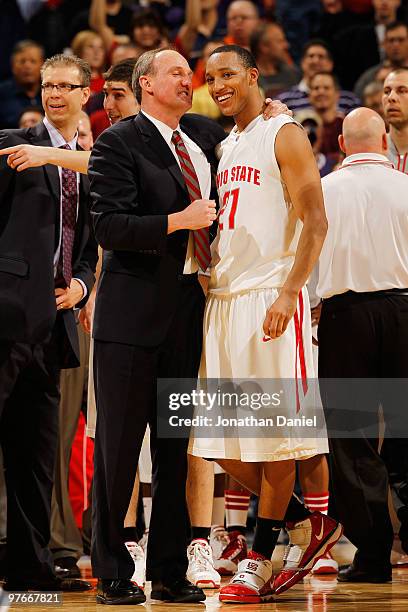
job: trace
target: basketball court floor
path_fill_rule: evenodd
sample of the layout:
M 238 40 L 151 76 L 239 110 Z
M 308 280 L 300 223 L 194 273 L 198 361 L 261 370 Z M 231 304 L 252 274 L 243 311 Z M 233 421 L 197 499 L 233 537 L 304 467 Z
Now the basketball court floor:
M 149 597 L 150 583 L 147 584 L 146 593 L 149 600 L 142 606 L 109 606 L 107 610 L 116 610 L 120 612 L 140 611 L 153 612 L 281 612 L 408 612 L 408 565 L 398 565 L 393 571 L 393 581 L 387 584 L 356 584 L 338 583 L 335 576 L 308 576 L 305 580 L 278 597 L 275 601 L 267 604 L 220 604 L 217 591 L 207 591 L 207 601 L 202 604 L 173 604 L 151 601 Z M 62 606 L 51 605 L 13 605 L 9 609 L 24 612 L 104 612 L 106 608 L 95 601 L 95 590 L 86 593 L 74 594 L 64 593 Z M 350 563 L 355 549 L 348 543 L 340 543 L 333 549 L 333 555 L 340 564 Z M 83 558 L 80 563 L 82 575 L 96 586 L 96 580 L 92 579 L 89 559 Z M 275 568 L 279 568 L 284 550 L 284 546 L 278 546 L 273 559 Z M 0 612 L 6 612 L 7 606 L 0 606 Z

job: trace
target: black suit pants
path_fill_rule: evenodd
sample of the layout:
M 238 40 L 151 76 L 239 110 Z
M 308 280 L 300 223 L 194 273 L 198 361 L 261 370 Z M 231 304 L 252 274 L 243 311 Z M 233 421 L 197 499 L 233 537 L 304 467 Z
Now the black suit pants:
M 100 578 L 129 578 L 133 574 L 134 565 L 124 545 L 122 530 L 132 491 L 142 442 L 147 424 L 151 430 L 152 477 L 152 509 L 147 556 L 147 576 L 149 580 L 169 582 L 185 576 L 187 565 L 186 550 L 189 534 L 189 522 L 186 501 L 187 447 L 188 440 L 158 438 L 156 423 L 156 382 L 158 378 L 193 378 L 197 376 L 202 344 L 202 324 L 204 297 L 200 286 L 195 278 L 182 283 L 178 306 L 166 337 L 159 346 L 146 347 L 95 340 L 94 366 L 97 412 L 94 463 L 92 563 L 94 575 Z M 137 343 L 137 338 L 128 338 Z
M 50 510 L 58 429 L 59 373 L 57 354 L 58 334 L 54 334 L 50 342 L 39 344 L 16 343 L 0 341 L 0 437 L 3 454 L 7 495 L 7 533 L 6 576 L 10 579 L 21 579 L 46 580 L 54 575 L 53 559 L 48 547 L 50 536 Z
M 390 568 L 390 554 L 393 542 L 393 532 L 388 509 L 388 469 L 379 453 L 379 407 L 382 407 L 388 451 L 394 446 L 397 453 L 407 446 L 394 429 L 392 414 L 395 409 L 406 410 L 406 382 L 386 387 L 380 381 L 385 378 L 400 379 L 408 377 L 408 296 L 378 292 L 360 294 L 349 292 L 324 301 L 318 330 L 319 346 L 319 372 L 321 396 L 329 429 L 331 476 L 338 516 L 345 528 L 345 534 L 358 549 L 355 560 L 359 565 L 377 572 Z M 332 425 L 337 430 L 355 430 L 351 437 L 330 434 Z M 347 379 L 368 379 L 363 385 Z M 337 385 L 327 381 L 331 378 L 342 379 Z

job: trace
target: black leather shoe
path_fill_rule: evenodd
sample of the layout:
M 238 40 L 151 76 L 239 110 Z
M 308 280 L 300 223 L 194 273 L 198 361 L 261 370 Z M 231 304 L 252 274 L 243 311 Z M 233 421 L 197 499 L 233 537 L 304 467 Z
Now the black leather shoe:
M 339 570 L 338 581 L 343 582 L 375 583 L 385 583 L 392 580 L 392 574 L 391 570 L 373 571 L 356 567 L 353 563 Z
M 127 579 L 100 579 L 98 582 L 96 599 L 98 603 L 113 605 L 132 605 L 141 604 L 146 601 L 146 597 L 143 591 L 134 583 Z
M 57 576 L 63 579 L 68 578 L 80 578 L 81 574 L 80 570 L 77 564 L 77 559 L 74 557 L 62 557 L 55 560 L 55 571 Z
M 81 592 L 91 590 L 92 586 L 89 582 L 82 580 L 68 579 L 70 578 L 62 579 L 57 577 L 53 580 L 39 580 L 19 578 L 15 579 L 7 579 L 4 586 L 4 590 L 11 591 L 51 591 L 74 592 Z
M 202 589 L 197 587 L 184 578 L 176 581 L 170 584 L 152 583 L 151 599 L 180 603 L 196 603 L 205 601 L 206 597 Z

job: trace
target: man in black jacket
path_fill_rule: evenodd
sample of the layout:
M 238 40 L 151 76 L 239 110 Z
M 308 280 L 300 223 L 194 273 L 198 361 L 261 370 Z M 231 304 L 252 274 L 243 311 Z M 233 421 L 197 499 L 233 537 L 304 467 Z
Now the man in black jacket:
M 85 177 L 48 165 L 19 174 L 6 165 L 6 157 L 0 157 L 0 398 L 1 442 L 4 459 L 8 503 L 7 524 L 6 589 L 11 590 L 26 590 L 30 588 L 49 590 L 83 590 L 91 586 L 86 583 L 57 580 L 52 557 L 48 548 L 51 496 L 57 437 L 60 369 L 79 365 L 79 347 L 73 308 L 84 305 L 93 285 L 97 253 L 95 243 L 90 231 L 88 203 L 89 186 Z M 6 147 L 21 144 L 47 145 L 76 148 L 76 132 L 81 108 L 89 97 L 90 69 L 86 63 L 74 57 L 55 56 L 45 62 L 42 71 L 42 100 L 45 112 L 44 122 L 30 129 L 4 131 L 0 133 L 0 146 Z
M 94 574 L 100 578 L 98 600 L 105 603 L 142 603 L 145 599 L 143 592 L 130 582 L 133 564 L 123 544 L 121 530 L 131 494 L 141 445 L 147 422 L 150 426 L 153 469 L 153 505 L 149 537 L 147 571 L 152 583 L 152 598 L 181 602 L 197 602 L 205 599 L 203 592 L 185 580 L 188 517 L 185 498 L 185 486 L 187 466 L 187 440 L 158 438 L 156 423 L 156 382 L 158 377 L 196 377 L 200 357 L 204 296 L 197 278 L 197 268 L 205 269 L 209 261 L 208 228 L 215 219 L 215 203 L 208 199 L 211 185 L 210 160 L 215 164 L 214 146 L 225 137 L 221 127 L 218 135 L 208 129 L 209 120 L 194 116 L 181 118 L 191 105 L 191 71 L 185 59 L 175 51 L 157 50 L 144 54 L 137 62 L 133 80 L 136 97 L 141 106 L 139 115 L 125 119 L 103 133 L 95 145 L 90 162 L 92 209 L 97 240 L 105 251 L 94 319 L 95 367 L 98 419 L 96 427 L 92 564 Z

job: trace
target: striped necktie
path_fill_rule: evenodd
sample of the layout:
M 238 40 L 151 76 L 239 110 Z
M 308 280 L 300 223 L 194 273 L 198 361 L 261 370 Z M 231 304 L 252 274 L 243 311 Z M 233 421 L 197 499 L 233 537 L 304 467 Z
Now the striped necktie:
M 202 198 L 200 187 L 197 175 L 182 137 L 178 131 L 173 131 L 172 141 L 175 146 L 176 152 L 180 162 L 181 170 L 191 202 Z M 194 241 L 194 255 L 201 270 L 206 271 L 210 263 L 211 258 L 209 232 L 209 228 L 203 228 L 193 231 Z
M 62 216 L 62 235 L 60 261 L 62 276 L 68 288 L 72 278 L 72 255 L 75 236 L 75 230 L 77 210 L 77 200 L 78 196 L 77 187 L 77 177 L 74 171 L 62 168 L 61 174 Z M 70 145 L 66 144 L 59 148 L 70 149 Z

